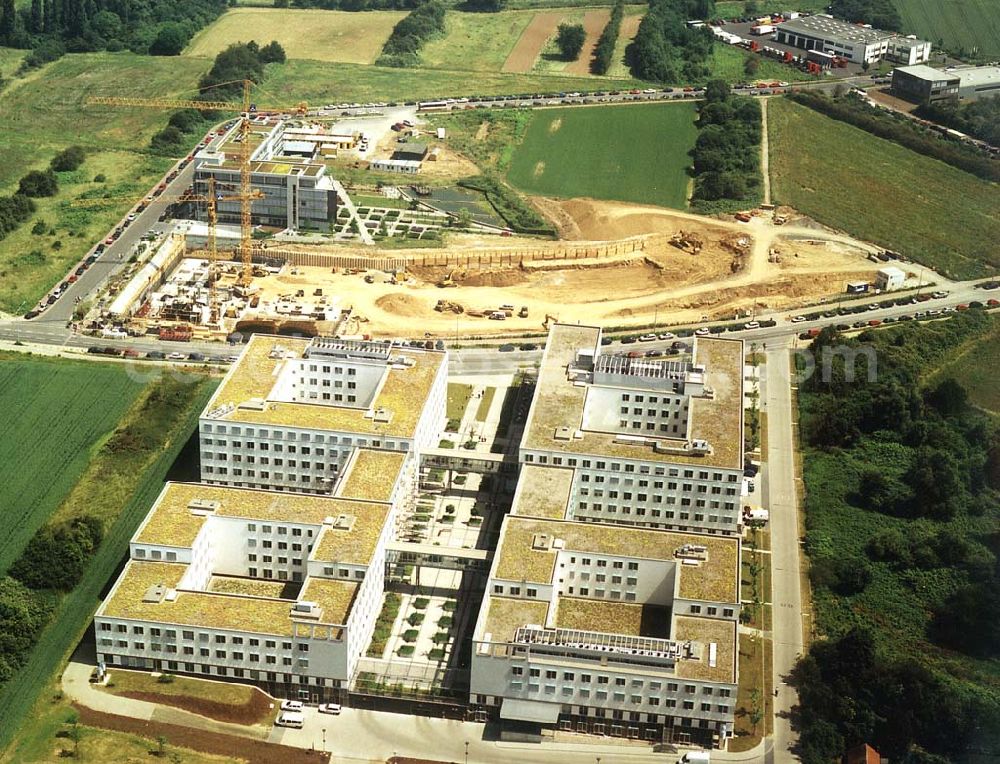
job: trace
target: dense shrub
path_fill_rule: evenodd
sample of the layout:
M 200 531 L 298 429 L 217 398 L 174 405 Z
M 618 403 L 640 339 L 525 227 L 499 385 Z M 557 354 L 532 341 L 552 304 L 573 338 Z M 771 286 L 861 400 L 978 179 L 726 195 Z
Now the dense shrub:
M 554 236 L 555 228 L 513 191 L 502 182 L 493 176 L 484 174 L 460 180 L 458 184 L 463 187 L 482 192 L 497 212 L 513 230 L 523 233 L 550 236 Z
M 84 161 L 86 156 L 85 150 L 79 146 L 75 145 L 67 148 L 55 156 L 50 164 L 52 170 L 57 172 L 66 171 L 73 171 L 79 168 Z
M 43 197 L 54 196 L 58 191 L 58 183 L 55 174 L 50 169 L 43 171 L 31 171 L 21 178 L 19 184 L 18 193 L 28 197 Z
M 429 0 L 417 7 L 395 25 L 392 32 L 384 45 L 380 56 L 376 63 L 379 65 L 405 68 L 419 65 L 419 51 L 425 42 L 444 33 L 445 27 L 445 6 L 441 0 Z
M 842 18 L 852 22 L 866 23 L 880 29 L 899 31 L 901 27 L 901 18 L 891 0 L 833 0 L 830 7 L 831 14 L 838 18 Z
M 613 58 L 620 32 L 621 23 L 624 13 L 624 0 L 616 0 L 608 22 L 601 34 L 595 47 L 591 68 L 592 74 L 605 75 L 613 62 Z
M 28 544 L 21 556 L 12 566 L 9 572 L 11 576 L 32 589 L 57 589 L 69 592 L 79 580 L 103 536 L 100 520 L 89 516 L 80 516 L 69 521 L 45 526 L 38 531 Z
M 697 122 L 699 133 L 692 153 L 694 165 L 695 187 L 693 198 L 696 204 L 710 202 L 746 202 L 756 199 L 759 191 L 760 177 L 759 161 L 761 132 L 761 115 L 758 101 L 749 97 L 732 95 L 727 84 L 721 81 L 713 81 L 708 84 Z
M 586 39 L 586 32 L 582 24 L 560 24 L 557 29 L 556 44 L 563 59 L 570 61 L 576 60 L 579 56 Z
M 28 220 L 36 209 L 34 202 L 25 195 L 19 193 L 6 197 L 0 197 L 0 241 L 9 233 L 17 229 L 20 225 Z
M 633 75 L 640 79 L 669 83 L 702 81 L 708 74 L 708 60 L 712 52 L 713 36 L 707 28 L 691 28 L 685 22 L 690 19 L 708 19 L 714 15 L 714 0 L 650 0 L 649 10 L 642 20 L 635 38 L 626 51 L 626 56 Z
M 982 98 L 975 101 L 961 102 L 956 99 L 949 99 L 920 106 L 916 111 L 917 116 L 942 124 L 984 141 L 994 146 L 1000 146 L 1000 95 L 989 98 Z

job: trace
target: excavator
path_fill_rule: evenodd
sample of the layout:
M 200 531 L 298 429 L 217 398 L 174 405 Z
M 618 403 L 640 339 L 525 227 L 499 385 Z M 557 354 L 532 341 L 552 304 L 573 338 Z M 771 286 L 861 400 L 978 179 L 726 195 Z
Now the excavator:
M 551 324 L 557 323 L 559 320 L 558 316 L 555 316 L 550 314 L 546 314 L 544 320 L 542 324 L 543 329 L 549 330 Z
M 455 271 L 451 271 L 445 276 L 436 283 L 439 288 L 447 288 L 456 287 L 459 285 L 453 280 L 454 272 Z
M 703 239 L 694 233 L 679 230 L 670 238 L 670 243 L 674 246 L 693 255 L 699 254 L 704 244 Z

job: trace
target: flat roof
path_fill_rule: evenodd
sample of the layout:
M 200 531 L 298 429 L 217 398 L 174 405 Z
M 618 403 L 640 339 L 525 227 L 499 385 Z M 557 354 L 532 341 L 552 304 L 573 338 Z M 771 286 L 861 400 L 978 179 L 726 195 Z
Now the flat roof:
M 387 503 L 252 489 L 215 486 L 199 483 L 171 483 L 165 485 L 142 526 L 133 538 L 134 543 L 190 548 L 200 530 L 211 515 L 251 520 L 294 523 L 321 526 L 328 519 L 345 515 L 354 519 L 348 531 L 338 530 L 337 535 L 350 537 L 350 544 L 345 544 L 351 559 L 338 558 L 345 563 L 366 564 L 370 561 L 390 508 Z M 192 511 L 191 504 L 196 501 L 217 503 L 213 512 L 200 509 Z
M 567 369 L 581 349 L 600 353 L 601 328 L 588 326 L 557 324 L 551 328 L 541 363 L 535 395 L 525 427 L 521 448 L 633 459 L 667 463 L 688 464 L 742 469 L 743 417 L 742 377 L 744 366 L 744 350 L 742 340 L 696 337 L 693 362 L 706 366 L 705 383 L 715 391 L 712 398 L 689 398 L 690 439 L 704 439 L 712 446 L 712 452 L 701 455 L 655 451 L 650 443 L 667 441 L 682 444 L 680 439 L 649 438 L 649 442 L 622 442 L 620 434 L 582 430 L 582 425 L 588 385 L 575 383 L 567 375 Z M 565 439 L 556 439 L 557 430 L 564 427 L 582 436 Z
M 488 596 L 486 616 L 484 622 L 483 639 L 489 634 L 489 640 L 501 642 L 513 639 L 516 630 L 528 624 L 545 626 L 549 605 L 547 601 L 494 596 Z
M 678 561 L 678 596 L 687 599 L 732 603 L 738 602 L 738 583 L 739 538 L 635 528 L 597 523 L 585 523 L 509 516 L 504 521 L 498 545 L 493 576 L 499 579 L 547 584 L 553 581 L 557 555 L 559 551 L 610 555 L 626 558 Z M 684 565 L 674 556 L 675 550 L 686 544 L 697 544 L 707 547 L 707 560 L 697 565 Z M 535 538 L 539 533 L 563 541 L 562 550 L 553 548 L 541 549 L 533 547 Z
M 961 68 L 955 69 L 951 73 L 959 78 L 961 87 L 975 87 L 985 84 L 996 83 L 1000 83 L 1000 66 L 981 66 L 983 67 Z
M 356 449 L 348 465 L 347 473 L 343 474 L 337 488 L 336 496 L 346 498 L 385 502 L 389 501 L 407 457 L 406 452 L 362 448 Z
M 364 409 L 296 402 L 267 400 L 278 379 L 279 372 L 287 357 L 271 358 L 271 353 L 278 345 L 294 358 L 302 358 L 310 340 L 254 334 L 239 360 L 230 370 L 206 408 L 206 413 L 225 405 L 233 405 L 232 411 L 212 418 L 216 421 L 283 426 L 351 433 L 412 438 L 434 381 L 447 356 L 445 352 L 410 348 L 393 348 L 394 355 L 405 356 L 415 362 L 404 368 L 389 367 L 384 381 L 371 407 L 385 409 L 392 413 L 388 422 L 376 422 Z M 263 409 L 240 408 L 254 399 L 267 401 Z
M 790 31 L 797 34 L 802 34 L 815 37 L 836 39 L 856 43 L 870 44 L 897 37 L 896 33 L 867 27 L 835 18 L 825 14 L 815 14 L 810 16 L 801 17 L 781 23 L 778 28 L 781 31 Z
M 919 64 L 915 65 L 898 67 L 893 70 L 893 74 L 899 72 L 917 78 L 930 81 L 938 81 L 957 80 L 960 78 L 953 72 L 949 72 L 933 68 L 925 64 Z
M 569 468 L 543 466 L 531 464 L 524 464 L 521 469 L 511 514 L 552 519 L 564 519 L 572 486 L 574 470 Z
M 295 600 L 230 593 L 178 590 L 174 600 L 143 601 L 151 587 L 161 586 L 175 590 L 189 566 L 182 564 L 129 560 L 114 589 L 99 611 L 99 616 L 284 636 L 293 635 L 292 606 Z M 346 621 L 357 590 L 355 582 L 308 578 L 297 600 L 314 602 L 323 610 L 319 619 L 294 619 L 306 623 L 320 623 L 328 625 L 343 625 Z
M 677 676 L 683 678 L 717 682 L 736 683 L 736 665 L 738 630 L 738 623 L 734 621 L 688 616 L 676 616 L 674 620 L 673 639 L 680 642 L 690 640 L 702 643 L 706 647 L 701 660 L 685 660 L 677 662 Z M 711 666 L 708 653 L 708 646 L 711 642 L 717 644 L 715 666 Z
M 555 621 L 556 628 L 561 628 L 638 636 L 642 635 L 643 605 L 612 600 L 599 600 L 565 596 L 558 599 Z M 666 639 L 668 634 L 654 635 Z

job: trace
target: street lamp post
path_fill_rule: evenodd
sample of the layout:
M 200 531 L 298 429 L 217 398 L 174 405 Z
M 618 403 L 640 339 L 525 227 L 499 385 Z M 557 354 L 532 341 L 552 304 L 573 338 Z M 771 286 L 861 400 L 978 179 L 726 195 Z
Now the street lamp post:
M 465 764 L 468 764 L 469 745 L 470 745 L 469 741 L 465 741 L 464 745 L 465 747 Z
M 327 751 L 326 738 L 326 731 L 324 727 L 322 730 L 323 741 L 323 745 L 322 749 L 324 753 Z

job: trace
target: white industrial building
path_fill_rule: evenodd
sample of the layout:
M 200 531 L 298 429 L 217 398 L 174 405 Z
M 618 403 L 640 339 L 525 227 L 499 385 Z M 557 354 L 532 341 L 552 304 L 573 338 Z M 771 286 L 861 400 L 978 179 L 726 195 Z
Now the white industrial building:
M 817 14 L 792 19 L 777 26 L 775 42 L 806 50 L 832 54 L 852 62 L 873 64 L 886 59 L 908 65 L 918 64 L 929 60 L 932 46 L 930 42 L 841 20 L 826 14 Z
M 740 500 L 743 472 L 743 341 L 712 338 L 697 338 L 692 361 L 637 359 L 603 352 L 600 327 L 556 324 L 550 333 L 520 448 L 522 476 L 516 501 L 546 502 L 551 517 L 730 535 L 740 531 Z M 555 470 L 531 470 L 533 466 L 559 468 Z
M 447 353 L 382 342 L 363 342 L 318 338 L 311 340 L 255 335 L 218 389 L 200 419 L 201 479 L 206 483 L 333 495 L 356 450 L 363 447 L 407 454 L 406 471 L 415 475 L 419 451 L 435 445 L 445 414 L 447 386 Z
M 498 717 L 504 727 L 525 730 L 547 728 L 659 741 L 719 745 L 732 734 L 737 692 L 740 539 L 514 516 L 505 520 L 473 639 L 470 703 L 487 717 Z
M 340 698 L 368 644 L 381 605 L 384 586 L 385 548 L 391 536 L 396 505 L 407 489 L 401 472 L 394 477 L 388 469 L 378 475 L 376 492 L 387 500 L 372 500 L 370 491 L 360 489 L 371 477 L 347 478 L 350 494 L 364 494 L 364 498 L 327 498 L 193 484 L 168 483 L 130 543 L 130 560 L 94 618 L 98 658 L 109 667 L 139 668 L 253 682 L 275 695 L 317 702 Z M 401 467 L 405 456 L 394 453 L 394 463 Z
M 130 560 L 95 617 L 98 659 L 106 664 L 253 682 L 275 695 L 312 701 L 340 700 L 370 639 L 384 593 L 386 546 L 392 539 L 397 511 L 414 501 L 419 450 L 433 443 L 445 416 L 447 354 L 384 343 L 254 336 L 200 418 L 202 484 L 168 484 L 130 543 Z
M 899 268 L 894 266 L 888 266 L 878 270 L 875 277 L 875 288 L 881 291 L 893 291 L 903 288 L 907 276 L 906 272 Z

